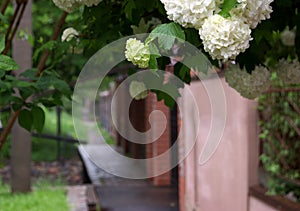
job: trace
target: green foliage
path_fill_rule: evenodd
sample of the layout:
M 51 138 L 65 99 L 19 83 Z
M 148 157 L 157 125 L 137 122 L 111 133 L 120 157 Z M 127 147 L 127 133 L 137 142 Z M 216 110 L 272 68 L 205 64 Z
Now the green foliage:
M 172 22 L 173 23 L 164 24 L 157 26 L 150 34 L 148 38 L 148 39 L 153 40 L 157 38 L 158 40 L 158 46 L 162 49 L 167 51 L 171 49 L 174 45 L 177 38 L 179 41 L 184 41 L 185 39 L 185 34 L 180 25 L 176 23 Z
M 255 65 L 263 64 L 269 67 L 273 67 L 281 58 L 298 59 L 300 58 L 300 43 L 299 39 L 300 33 L 299 28 L 300 30 L 300 16 L 299 11 L 300 5 L 300 1 L 295 1 L 277 0 L 272 3 L 272 7 L 273 11 L 271 14 L 271 19 L 262 21 L 257 27 L 253 30 L 252 35 L 254 39 L 250 43 L 250 47 L 243 53 L 238 56 L 236 60 L 242 67 L 246 67 L 247 71 L 250 72 L 254 69 Z M 287 27 L 292 30 L 297 25 L 296 42 L 294 47 L 284 46 L 280 39 L 279 32 L 281 32 Z M 290 14 L 284 17 L 282 19 L 282 14 Z
M 239 4 L 237 0 L 224 0 L 223 4 L 222 4 L 220 13 L 219 14 L 225 18 L 230 17 L 230 11 Z
M 32 107 L 31 111 L 33 118 L 33 123 L 32 121 L 33 127 L 33 128 L 37 130 L 38 133 L 41 133 L 42 132 L 45 121 L 45 114 L 43 109 L 37 106 L 33 106 L 35 107 Z
M 6 107 L 7 106 L 12 106 L 13 110 L 18 111 L 16 110 L 22 109 L 19 116 L 18 120 L 20 125 L 24 128 L 29 131 L 35 129 L 39 132 L 41 132 L 43 125 L 44 121 L 44 117 L 43 110 L 39 108 L 38 104 L 42 104 L 49 107 L 57 105 L 62 105 L 62 98 L 66 97 L 70 99 L 71 94 L 71 90 L 68 84 L 63 80 L 53 71 L 44 71 L 38 79 L 35 75 L 37 70 L 33 69 L 29 69 L 21 74 L 19 78 L 13 76 L 9 74 L 4 74 L 0 83 L 0 106 Z M 15 94 L 17 88 L 19 91 L 20 97 L 17 97 Z M 27 99 L 31 96 L 33 96 L 29 103 Z
M 300 169 L 299 159 L 300 141 L 299 131 L 300 125 L 299 92 L 275 92 L 267 94 L 261 96 L 259 100 L 260 122 L 261 133 L 260 138 L 262 141 L 262 146 L 263 150 L 260 158 L 265 169 L 270 176 L 268 183 L 268 189 L 270 194 L 276 194 L 285 195 L 292 191 L 300 202 L 300 187 L 291 181 L 295 180 L 299 182 L 300 178 L 299 168 Z M 288 88 L 284 86 L 279 86 L 279 88 Z M 300 87 L 299 85 L 295 87 Z
M 32 112 L 28 111 L 30 110 L 24 109 L 19 113 L 18 119 L 18 123 L 19 121 L 20 126 L 29 131 L 31 131 L 33 121 L 33 117 Z
M 11 194 L 9 186 L 0 183 L 0 193 L 1 197 L 0 204 L 1 209 L 8 211 L 22 210 L 23 211 L 36 211 L 45 210 L 45 207 L 49 211 L 68 211 L 69 207 L 64 189 L 60 187 L 53 188 L 52 184 L 45 183 L 37 185 L 31 193 L 27 194 Z
M 178 77 L 183 81 L 188 84 L 190 84 L 191 81 L 190 68 L 180 62 L 179 62 L 175 64 L 174 69 L 174 74 Z
M 19 67 L 15 61 L 11 58 L 8 56 L 4 55 L 0 55 L 0 69 L 2 70 L 9 71 L 18 69 Z
M 0 54 L 5 48 L 5 35 L 3 34 L 4 35 L 0 35 Z

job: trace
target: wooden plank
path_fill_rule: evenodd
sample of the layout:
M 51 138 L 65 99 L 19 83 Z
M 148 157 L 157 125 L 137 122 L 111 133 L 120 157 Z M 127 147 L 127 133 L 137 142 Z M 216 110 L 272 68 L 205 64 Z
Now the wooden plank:
M 294 211 L 299 211 L 300 209 L 300 204 L 299 204 L 281 196 L 272 196 L 266 195 L 266 189 L 258 185 L 259 186 L 254 186 L 250 188 L 249 192 L 249 196 L 250 195 L 271 206 L 280 211 L 287 211 L 285 210 Z
M 87 202 L 88 210 L 91 211 L 97 211 L 97 208 L 101 207 L 99 205 L 99 201 L 95 193 L 95 190 L 93 185 L 88 185 L 86 191 Z

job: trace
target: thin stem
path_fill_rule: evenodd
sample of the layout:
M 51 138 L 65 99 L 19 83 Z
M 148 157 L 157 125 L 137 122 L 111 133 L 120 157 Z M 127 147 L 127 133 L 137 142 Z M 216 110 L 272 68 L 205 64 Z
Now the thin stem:
M 16 23 L 13 30 L 12 34 L 7 42 L 5 50 L 4 49 L 3 53 L 6 54 L 10 48 L 12 44 L 12 42 L 15 36 L 20 24 L 22 18 L 25 10 L 26 8 L 27 2 L 23 3 L 21 6 L 20 4 L 21 8 L 21 11 L 19 15 Z
M 63 25 L 65 22 L 66 18 L 68 14 L 67 12 L 63 12 L 63 13 L 59 21 L 51 38 L 51 40 L 57 40 L 57 39 L 59 35 Z M 37 71 L 36 76 L 39 76 L 44 68 L 47 60 L 50 55 L 50 51 L 48 50 L 46 50 L 43 54 L 37 67 L 38 70 Z
M 10 24 L 8 29 L 7 30 L 5 38 L 6 42 L 8 40 L 9 36 L 14 25 L 15 21 L 20 9 L 21 5 L 22 4 L 17 4 L 16 8 L 12 17 L 10 21 Z
M 300 91 L 300 87 L 293 87 L 289 88 L 272 88 L 265 92 L 267 93 L 282 92 L 298 92 Z
M 10 0 L 6 0 L 4 3 L 4 4 L 1 10 L 1 14 L 4 15 L 7 8 L 10 2 Z
M 3 146 L 15 122 L 21 110 L 22 109 L 18 110 L 14 113 L 11 116 L 7 124 L 3 130 L 3 131 L 0 136 L 0 151 Z

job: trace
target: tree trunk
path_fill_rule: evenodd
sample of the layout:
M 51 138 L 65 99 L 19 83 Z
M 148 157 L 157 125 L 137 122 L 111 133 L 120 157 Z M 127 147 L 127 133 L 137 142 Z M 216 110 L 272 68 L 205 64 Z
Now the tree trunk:
M 23 193 L 31 191 L 31 134 L 19 126 L 17 121 L 12 129 L 11 138 L 11 192 L 21 192 Z M 20 39 L 17 35 L 13 42 L 13 57 L 20 67 L 20 69 L 17 73 L 17 75 L 26 70 L 32 67 L 32 48 L 27 40 Z M 32 34 L 32 17 L 31 10 L 32 2 L 33 1 L 29 0 L 25 11 L 22 19 L 20 23 L 19 29 L 24 31 L 30 35 Z

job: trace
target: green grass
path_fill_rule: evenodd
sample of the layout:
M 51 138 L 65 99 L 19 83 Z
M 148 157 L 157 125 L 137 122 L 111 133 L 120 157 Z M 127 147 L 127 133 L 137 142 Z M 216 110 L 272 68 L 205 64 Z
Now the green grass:
M 32 137 L 32 161 L 53 161 L 57 159 L 57 152 L 58 154 L 57 145 L 57 141 L 38 137 Z M 44 108 L 45 114 L 46 116 L 45 123 L 42 134 L 57 135 L 57 115 L 55 109 L 48 109 Z M 62 110 L 61 115 L 61 137 L 71 137 L 76 139 L 76 134 L 71 114 L 70 114 Z M 69 158 L 73 157 L 77 153 L 76 148 L 77 144 L 66 143 L 66 147 L 64 157 Z M 0 168 L 1 166 L 1 160 L 5 159 L 10 157 L 10 140 L 7 140 L 5 144 L 0 153 Z M 107 131 L 101 127 L 99 122 L 98 127 L 107 143 L 111 145 L 115 144 L 115 141 Z M 60 142 L 61 150 L 63 148 L 63 142 Z M 86 128 L 77 128 L 83 130 Z M 61 152 L 61 154 L 63 153 L 63 149 Z
M 27 194 L 11 194 L 10 189 L 8 185 L 4 185 L 0 183 L 0 210 L 11 211 L 21 210 L 24 211 L 39 211 L 43 210 L 52 211 L 69 211 L 69 206 L 67 202 L 67 199 L 65 191 L 62 186 L 57 186 L 53 187 L 52 184 L 45 182 L 40 182 L 35 185 L 32 192 Z

